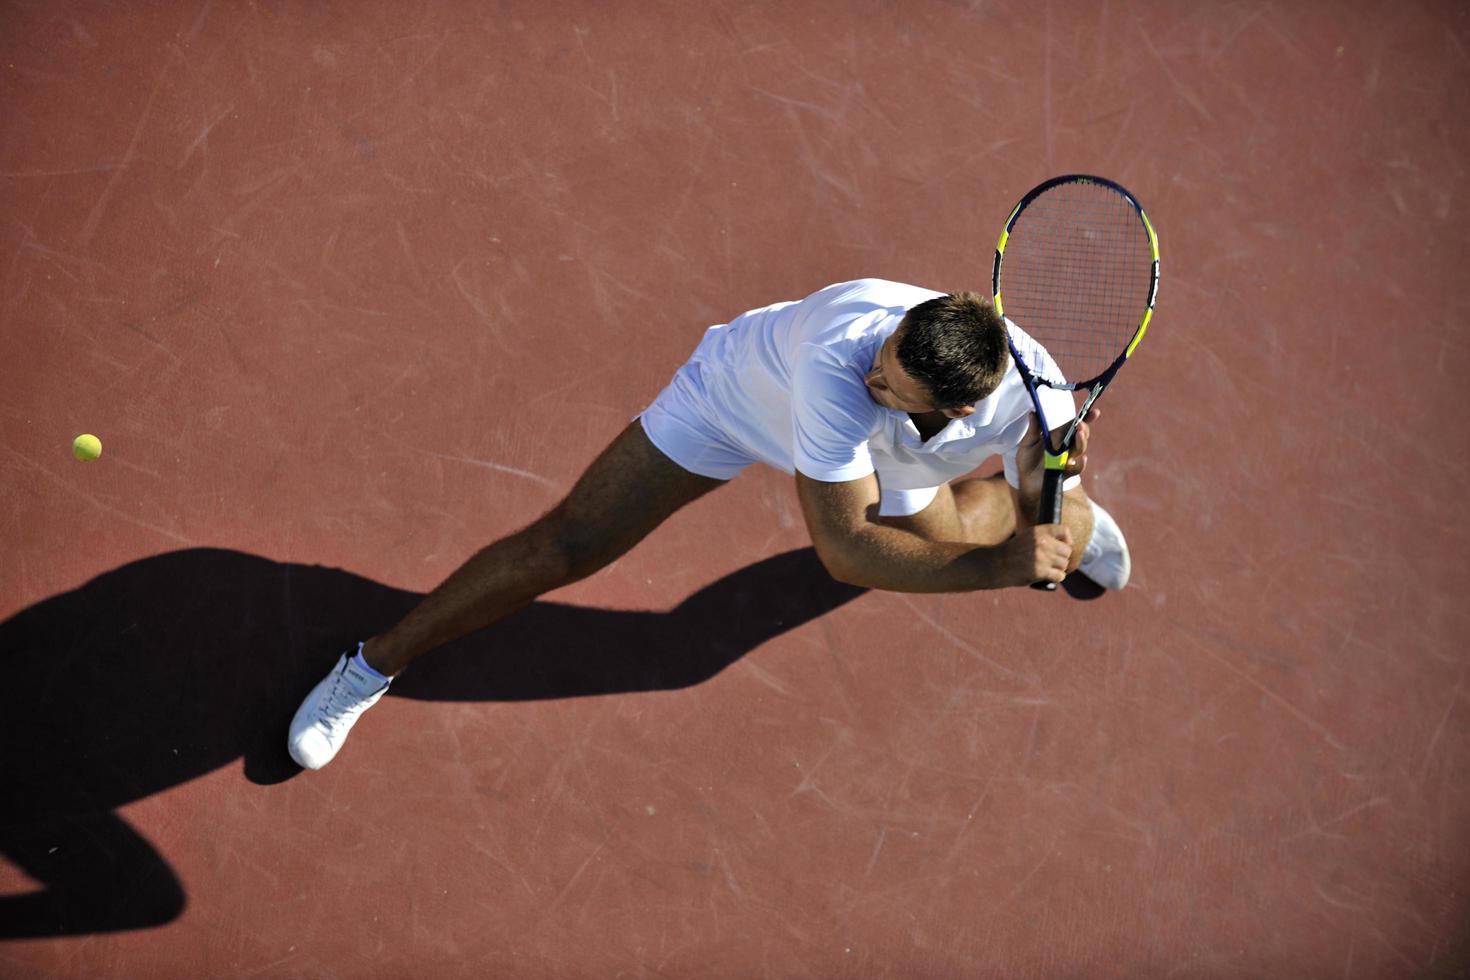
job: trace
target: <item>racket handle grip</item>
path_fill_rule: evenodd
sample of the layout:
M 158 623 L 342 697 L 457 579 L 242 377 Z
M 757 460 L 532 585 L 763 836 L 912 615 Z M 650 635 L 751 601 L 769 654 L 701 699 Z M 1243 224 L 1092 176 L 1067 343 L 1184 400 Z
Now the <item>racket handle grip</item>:
M 1038 524 L 1061 524 L 1063 504 L 1062 485 L 1065 470 L 1048 468 L 1044 471 L 1038 519 Z M 1031 588 L 1044 591 L 1056 591 L 1057 583 L 1047 580 L 1032 583 Z

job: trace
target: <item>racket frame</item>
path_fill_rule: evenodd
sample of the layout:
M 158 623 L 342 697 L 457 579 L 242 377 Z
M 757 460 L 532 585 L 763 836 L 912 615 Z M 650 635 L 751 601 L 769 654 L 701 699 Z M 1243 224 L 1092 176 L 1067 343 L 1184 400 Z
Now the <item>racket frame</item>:
M 1135 210 L 1147 234 L 1151 253 L 1150 281 L 1145 305 L 1140 322 L 1129 342 L 1115 360 L 1094 378 L 1071 382 L 1057 382 L 1036 375 L 1020 353 L 1007 330 L 1008 347 L 1033 403 L 1042 435 L 1045 468 L 1039 514 L 1039 523 L 1060 523 L 1062 515 L 1062 485 L 1068 460 L 1078 425 L 1143 339 L 1151 320 L 1157 295 L 1160 268 L 1158 240 L 1153 225 L 1136 197 L 1117 182 L 1093 175 L 1071 174 L 1051 178 L 1036 186 L 1020 199 L 1007 219 L 997 243 L 992 267 L 992 301 L 996 313 L 1005 318 L 1001 285 L 1004 254 L 1010 235 L 1019 217 L 1036 198 L 1060 184 L 1089 183 L 1109 188 L 1125 199 Z M 1072 417 L 1059 443 L 1052 442 L 1053 427 L 1048 423 L 1037 389 L 1043 385 L 1057 390 L 1074 391 L 1086 389 L 1088 393 L 1081 407 Z M 1055 583 L 1045 582 L 1033 586 L 1050 591 L 1055 589 Z

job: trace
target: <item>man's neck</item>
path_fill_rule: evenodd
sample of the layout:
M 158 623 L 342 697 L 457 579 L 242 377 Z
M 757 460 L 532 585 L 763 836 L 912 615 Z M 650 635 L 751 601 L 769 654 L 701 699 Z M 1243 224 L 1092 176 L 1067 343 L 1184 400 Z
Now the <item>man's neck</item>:
M 936 410 L 931 412 L 919 414 L 909 413 L 910 418 L 917 428 L 922 439 L 926 441 L 941 431 L 947 426 L 951 419 L 941 411 Z

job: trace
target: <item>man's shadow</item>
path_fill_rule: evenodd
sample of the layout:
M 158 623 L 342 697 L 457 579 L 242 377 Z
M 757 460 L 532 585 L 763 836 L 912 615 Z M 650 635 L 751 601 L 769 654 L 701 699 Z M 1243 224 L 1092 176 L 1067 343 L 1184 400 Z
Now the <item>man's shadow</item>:
M 278 783 L 301 772 L 284 749 L 288 724 L 300 701 L 350 643 L 390 627 L 421 598 L 336 569 L 278 563 L 238 552 L 196 548 L 143 559 L 27 609 L 0 625 L 0 855 L 41 885 L 29 893 L 0 896 L 0 939 L 85 934 L 160 926 L 178 918 L 188 900 L 182 884 L 163 856 L 116 812 L 118 808 L 201 776 L 242 757 L 247 778 L 260 786 Z M 731 573 L 667 612 L 622 612 L 539 601 L 506 620 L 427 656 L 392 685 L 390 696 L 439 701 L 520 701 L 682 688 L 707 680 L 761 643 L 847 603 L 865 591 L 833 581 L 810 548 L 784 553 Z

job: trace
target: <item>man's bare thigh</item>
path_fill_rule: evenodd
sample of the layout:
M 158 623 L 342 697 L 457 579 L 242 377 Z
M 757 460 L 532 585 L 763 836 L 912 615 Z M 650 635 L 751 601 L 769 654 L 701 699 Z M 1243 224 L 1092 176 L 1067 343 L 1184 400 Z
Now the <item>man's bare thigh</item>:
M 963 540 L 963 526 L 956 508 L 954 494 L 947 483 L 939 487 L 936 496 L 924 509 L 913 515 L 899 516 L 879 516 L 878 523 L 909 531 L 933 542 L 954 542 Z
M 903 517 L 879 517 L 881 523 L 911 531 L 933 542 L 961 542 L 987 546 L 1001 543 L 1015 533 L 1015 515 L 1012 494 L 1004 479 L 998 476 L 970 479 L 940 486 L 935 498 L 925 509 L 914 515 Z
M 727 482 L 688 472 L 666 456 L 650 441 L 638 420 L 633 420 L 590 465 L 557 510 L 567 526 L 635 543 L 682 507 Z

